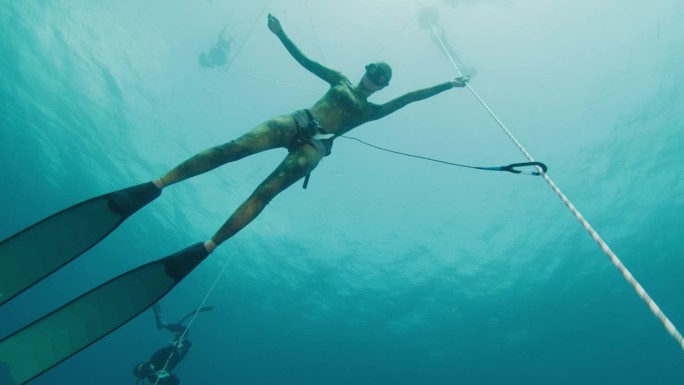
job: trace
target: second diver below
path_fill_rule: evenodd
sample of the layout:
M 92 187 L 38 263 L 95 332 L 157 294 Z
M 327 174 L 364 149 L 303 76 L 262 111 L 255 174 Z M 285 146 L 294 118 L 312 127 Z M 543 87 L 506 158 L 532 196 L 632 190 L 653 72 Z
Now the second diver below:
M 137 378 L 136 384 L 145 383 L 146 379 L 150 384 L 165 385 L 179 385 L 180 381 L 173 371 L 192 348 L 193 344 L 188 338 L 188 327 L 183 324 L 185 320 L 197 312 L 192 312 L 187 315 L 177 322 L 172 324 L 166 323 L 163 319 L 159 303 L 154 303 L 153 308 L 157 329 L 167 329 L 174 334 L 174 339 L 170 341 L 170 345 L 158 350 L 152 355 L 148 361 L 138 363 L 133 370 L 133 375 Z M 200 308 L 198 312 L 214 310 L 212 306 Z
M 198 57 L 199 65 L 205 68 L 218 67 L 226 65 L 228 55 L 232 42 L 232 37 L 226 38 L 224 37 L 227 27 L 224 27 L 220 32 L 214 47 L 213 47 L 207 51 L 201 53 Z
M 413 91 L 382 104 L 371 103 L 367 98 L 389 85 L 392 78 L 391 66 L 381 61 L 368 64 L 360 81 L 355 85 L 343 74 L 308 58 L 287 36 L 277 18 L 269 14 L 267 25 L 289 53 L 301 66 L 329 85 L 327 92 L 309 108 L 270 119 L 231 141 L 205 150 L 188 159 L 153 181 L 113 192 L 87 200 L 59 212 L 21 231 L 0 243 L 0 306 L 45 277 L 68 263 L 102 240 L 132 214 L 157 198 L 164 188 L 224 165 L 267 150 L 285 148 L 288 152 L 283 160 L 233 213 L 211 238 L 193 245 L 167 257 L 128 272 L 82 295 L 58 310 L 43 317 L 41 321 L 61 326 L 61 314 L 73 306 L 107 306 L 98 303 L 104 293 L 113 294 L 121 300 L 132 294 L 124 284 L 130 279 L 140 279 L 139 274 L 148 274 L 151 280 L 143 298 L 134 303 L 125 302 L 118 310 L 115 320 L 99 323 L 84 335 L 75 323 L 62 331 L 71 335 L 69 342 L 61 345 L 56 352 L 37 349 L 44 359 L 29 362 L 31 356 L 18 359 L 9 348 L 20 335 L 38 335 L 42 331 L 31 324 L 0 341 L 0 366 L 8 366 L 19 383 L 27 382 L 81 350 L 129 320 L 157 301 L 221 244 L 229 239 L 255 219 L 273 198 L 299 180 L 307 177 L 330 152 L 336 138 L 361 125 L 387 116 L 411 103 L 426 99 L 456 87 L 465 87 L 470 78 L 463 76 L 426 88 Z M 137 373 L 148 374 L 138 378 L 157 378 L 162 384 L 171 385 L 179 380 L 170 372 L 188 352 L 188 342 L 180 339 L 149 361 L 136 366 Z M 81 314 L 85 318 L 100 320 L 96 315 Z M 174 361 L 161 362 L 163 357 Z

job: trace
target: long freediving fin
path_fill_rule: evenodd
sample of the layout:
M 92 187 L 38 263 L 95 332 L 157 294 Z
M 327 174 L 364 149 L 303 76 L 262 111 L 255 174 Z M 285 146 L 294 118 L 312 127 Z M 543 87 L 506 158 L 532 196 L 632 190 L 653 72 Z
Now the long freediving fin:
M 0 305 L 12 298 L 88 250 L 107 236 L 132 214 L 159 196 L 162 192 L 151 182 L 149 182 L 106 194 L 84 201 L 52 215 L 12 236 L 0 243 Z
M 203 307 L 202 307 L 197 310 L 190 312 L 181 318 L 177 323 L 178 324 L 183 324 L 185 320 L 196 314 L 200 312 L 205 312 L 210 311 L 214 309 L 214 306 L 205 306 Z
M 154 304 L 196 267 L 208 254 L 202 243 L 197 243 L 177 253 L 134 269 L 115 278 L 88 292 L 19 330 L 0 341 L 0 369 L 9 370 L 12 385 L 24 384 L 102 338 L 141 313 Z

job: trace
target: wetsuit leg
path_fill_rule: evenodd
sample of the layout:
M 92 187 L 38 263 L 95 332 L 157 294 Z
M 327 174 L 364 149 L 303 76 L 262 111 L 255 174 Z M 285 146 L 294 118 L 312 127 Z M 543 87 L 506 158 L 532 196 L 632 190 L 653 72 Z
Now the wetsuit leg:
M 153 306 L 153 312 L 155 317 L 155 321 L 157 329 L 163 329 L 167 325 L 165 321 L 163 319 L 161 312 L 161 308 L 159 303 L 155 303 Z
M 266 150 L 281 147 L 289 147 L 297 134 L 297 126 L 290 116 L 280 116 L 258 126 L 233 141 L 207 149 L 186 160 L 164 175 L 161 180 L 167 186 L 204 173 L 223 165 Z
M 218 245 L 231 237 L 238 232 L 258 216 L 265 207 L 275 196 L 312 171 L 318 164 L 321 158 L 316 149 L 307 143 L 292 150 L 278 167 L 262 182 L 245 202 L 237 209 L 223 226 L 218 231 L 211 239 Z

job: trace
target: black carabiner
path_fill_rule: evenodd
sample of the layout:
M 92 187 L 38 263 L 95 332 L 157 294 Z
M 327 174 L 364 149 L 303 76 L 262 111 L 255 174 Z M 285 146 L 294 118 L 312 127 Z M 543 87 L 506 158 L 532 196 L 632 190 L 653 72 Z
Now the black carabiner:
M 538 162 L 525 162 L 521 163 L 516 163 L 510 164 L 506 166 L 501 166 L 500 169 L 502 171 L 507 171 L 512 173 L 519 174 L 523 172 L 514 168 L 521 167 L 537 166 L 541 168 L 543 173 L 547 173 L 547 167 L 544 163 Z M 531 172 L 531 175 L 535 175 L 538 176 L 542 174 L 538 172 Z

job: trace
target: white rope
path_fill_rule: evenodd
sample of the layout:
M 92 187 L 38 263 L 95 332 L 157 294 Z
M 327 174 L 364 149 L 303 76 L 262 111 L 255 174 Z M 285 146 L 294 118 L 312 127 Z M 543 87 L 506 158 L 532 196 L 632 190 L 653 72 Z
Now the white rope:
M 268 6 L 272 0 L 267 0 L 258 15 L 254 20 L 245 38 L 238 47 L 233 56 L 224 69 L 224 73 L 231 67 L 233 63 L 237 58 L 240 52 L 245 44 L 252 34 L 255 27 L 261 18 Z
M 230 70 L 226 70 L 227 73 L 248 78 L 250 78 L 266 82 L 285 87 L 302 91 L 309 93 L 320 95 L 323 93 L 319 90 L 316 90 L 289 83 L 284 82 L 264 77 L 250 74 L 248 73 L 238 72 Z
M 420 11 L 418 11 L 411 15 L 411 16 L 401 27 L 398 32 L 394 33 L 392 37 L 386 41 L 384 45 L 380 49 L 375 51 L 375 54 L 372 60 L 376 60 L 380 59 L 379 55 L 385 51 L 399 39 L 401 35 L 409 25 L 411 25 L 414 20 L 418 17 Z M 366 70 L 362 68 L 356 73 L 355 78 L 360 78 L 365 71 Z
M 673 324 L 640 284 L 606 243 L 558 187 L 544 172 L 542 175 L 546 181 L 580 222 L 585 229 L 597 243 L 624 277 L 632 286 L 639 296 L 648 306 L 652 312 L 660 321 L 664 326 L 668 332 L 680 345 L 684 351 L 684 339 Z
M 321 62 L 325 64 L 325 58 L 323 54 L 323 51 L 321 46 L 320 41 L 318 38 L 318 34 L 315 28 L 311 14 L 310 10 L 309 9 L 308 2 L 305 0 L 304 5 L 312 32 L 313 35 L 315 39 L 320 56 L 321 60 Z
M 198 315 L 224 273 L 232 257 L 229 257 L 224 264 L 220 272 L 206 294 L 181 335 L 177 339 L 176 343 L 181 344 Z M 250 28 L 247 35 L 234 54 L 232 59 L 224 69 L 224 72 L 228 72 L 230 67 L 240 52 L 242 48 L 251 35 L 256 25 L 261 18 L 271 1 L 272 0 L 267 0 L 256 18 Z M 169 356 L 160 372 L 164 373 L 177 349 L 174 349 Z M 158 375 L 154 385 L 157 385 L 162 377 Z M 234 72 L 232 72 L 239 75 L 248 76 L 245 74 L 241 74 Z
M 220 272 L 213 283 L 209 289 L 195 312 L 189 322 L 182 334 L 177 338 L 177 343 L 182 343 L 190 328 L 211 294 L 214 290 L 217 284 L 224 273 L 229 263 L 232 259 L 232 256 L 229 256 L 223 266 Z M 176 352 L 176 349 L 174 349 L 169 356 L 165 363 L 163 367 L 160 371 L 165 372 L 173 356 Z M 159 381 L 162 377 L 158 376 L 154 384 L 157 385 Z
M 564 203 L 609 258 L 614 265 L 622 274 L 627 281 L 634 289 L 639 296 L 647 305 L 656 318 L 662 323 L 667 331 L 677 342 L 684 351 L 684 339 L 680 333 L 674 325 L 625 266 L 617 256 L 566 196 L 560 189 L 542 169 L 537 166 L 537 169 L 549 185 Z M 470 84 L 466 83 L 467 87 L 517 147 L 530 162 L 534 162 L 535 160 L 478 94 Z M 433 32 L 458 74 L 458 76 L 463 76 L 458 66 L 450 55 L 430 18 L 428 18 Z

